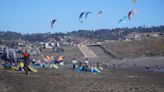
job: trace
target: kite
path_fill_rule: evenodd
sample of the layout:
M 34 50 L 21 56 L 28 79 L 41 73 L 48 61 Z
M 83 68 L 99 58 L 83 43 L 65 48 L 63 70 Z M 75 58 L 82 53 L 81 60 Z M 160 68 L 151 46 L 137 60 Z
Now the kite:
M 53 28 L 53 26 L 56 21 L 56 19 L 55 19 L 51 21 L 51 28 Z
M 82 12 L 79 17 L 80 22 L 83 23 L 83 22 L 82 18 L 85 13 L 86 15 L 86 12 Z
M 131 10 L 128 14 L 128 19 L 131 20 L 131 17 L 138 11 L 134 10 Z
M 97 13 L 97 17 L 100 17 L 103 12 L 104 11 L 100 11 Z
M 99 15 L 103 13 L 103 11 L 99 11 L 97 15 Z
M 89 13 L 90 14 L 93 12 L 86 12 L 85 17 L 86 18 L 87 18 Z

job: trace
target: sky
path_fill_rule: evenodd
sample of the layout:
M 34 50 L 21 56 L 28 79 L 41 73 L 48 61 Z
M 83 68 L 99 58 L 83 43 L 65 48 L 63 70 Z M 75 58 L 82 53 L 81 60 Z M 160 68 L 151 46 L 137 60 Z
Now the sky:
M 19 32 L 24 34 L 29 33 L 45 33 L 49 32 L 53 33 L 58 32 L 67 32 L 76 31 L 80 29 L 92 30 L 103 29 L 111 29 L 125 27 L 131 27 L 144 26 L 142 25 L 149 26 L 155 26 L 164 25 L 164 0 L 136 0 L 136 3 L 133 3 L 132 0 L 0 0 L 0 30 L 3 31 L 10 31 Z M 133 10 L 133 9 L 137 10 L 137 13 L 133 15 L 131 21 L 126 21 L 126 23 L 118 23 L 119 20 L 125 16 L 127 16 L 129 11 Z M 80 13 L 85 11 L 89 11 L 93 14 L 89 14 L 87 19 L 83 18 L 84 23 L 79 22 L 79 17 Z M 51 28 L 50 24 L 53 19 L 57 20 L 54 25 L 54 28 Z M 102 10 L 103 12 L 100 17 L 97 17 L 97 12 Z

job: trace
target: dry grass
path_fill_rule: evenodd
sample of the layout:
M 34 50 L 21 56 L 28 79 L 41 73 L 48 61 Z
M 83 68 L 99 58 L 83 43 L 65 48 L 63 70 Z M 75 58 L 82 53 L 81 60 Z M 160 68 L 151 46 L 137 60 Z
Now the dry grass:
M 107 49 L 109 49 L 114 52 L 120 57 L 137 57 L 145 55 L 148 56 L 155 56 L 159 55 L 164 56 L 164 38 L 149 38 L 151 39 L 146 39 L 138 41 L 124 42 L 115 42 L 103 44 L 103 46 Z

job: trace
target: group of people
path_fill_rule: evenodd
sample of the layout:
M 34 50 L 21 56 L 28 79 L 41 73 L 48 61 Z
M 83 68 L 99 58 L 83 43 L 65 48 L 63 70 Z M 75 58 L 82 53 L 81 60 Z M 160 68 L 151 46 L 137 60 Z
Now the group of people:
M 19 66 L 19 63 L 23 61 L 24 65 L 23 68 L 25 72 L 26 76 L 27 75 L 29 74 L 28 67 L 30 63 L 30 61 L 35 61 L 31 63 L 38 65 L 44 65 L 42 66 L 47 65 L 42 62 L 41 61 L 41 60 L 36 60 L 38 61 L 32 60 L 32 58 L 30 56 L 30 52 L 29 54 L 28 50 L 21 50 L 20 49 L 19 54 L 21 57 L 17 57 L 18 51 L 15 49 L 11 49 L 11 48 L 9 49 L 8 47 L 4 47 L 3 50 L 3 52 L 1 58 L 2 59 L 4 60 L 4 64 L 7 64 L 13 66 Z M 98 61 L 96 64 L 90 64 L 90 62 L 88 58 L 86 58 L 84 62 L 80 61 L 78 63 L 76 59 L 73 59 L 72 61 L 73 67 L 72 65 L 73 70 L 86 71 L 86 72 L 93 71 L 95 70 L 93 69 L 99 69 L 99 65 Z M 63 59 L 64 61 L 64 56 L 61 56 L 57 58 L 52 58 L 51 56 L 47 56 L 45 58 L 47 59 L 43 60 L 43 61 L 47 62 L 51 64 L 55 64 L 60 63 L 58 64 L 64 65 Z
M 72 62 L 72 69 L 75 70 L 81 71 L 92 72 L 100 72 L 100 69 L 98 61 L 96 64 L 90 64 L 90 62 L 88 58 L 86 58 L 84 62 L 80 61 L 78 63 L 76 59 L 73 59 Z M 102 69 L 102 68 L 101 67 L 101 69 Z
M 64 65 L 63 59 L 64 61 L 64 56 L 55 57 L 49 56 L 47 56 L 49 55 L 45 56 L 45 58 L 39 59 L 33 59 L 32 62 L 34 66 L 43 67 L 41 68 L 46 68 L 47 66 L 47 68 L 51 65 L 53 64 L 58 65 L 56 64 L 63 65 Z
M 2 52 L 1 59 L 5 60 L 4 61 L 4 65 L 18 66 L 19 63 L 21 58 L 23 60 L 25 73 L 27 76 L 29 72 L 28 71 L 28 66 L 30 62 L 30 55 L 27 50 L 23 51 L 23 49 L 21 52 L 22 56 L 21 54 L 22 57 L 17 58 L 17 50 L 12 48 L 4 47 L 3 50 L 3 54 Z
M 17 65 L 18 64 L 17 60 L 18 62 L 16 54 L 16 50 L 11 48 L 5 47 L 4 46 L 3 51 L 1 58 L 2 59 L 4 60 L 4 63 L 8 63 L 12 65 Z

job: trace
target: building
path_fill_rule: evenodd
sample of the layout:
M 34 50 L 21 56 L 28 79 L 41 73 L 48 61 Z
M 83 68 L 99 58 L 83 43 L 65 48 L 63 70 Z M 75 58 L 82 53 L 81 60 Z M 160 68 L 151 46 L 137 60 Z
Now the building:
M 160 37 L 161 35 L 160 34 L 162 33 L 158 32 L 147 32 L 143 33 L 137 32 L 133 32 L 131 33 L 124 37 L 126 38 L 123 40 L 128 41 L 137 40 L 146 39 L 147 39 L 151 37 Z

